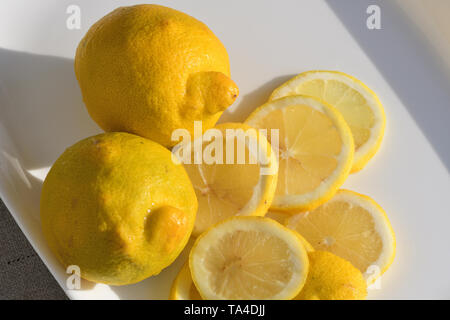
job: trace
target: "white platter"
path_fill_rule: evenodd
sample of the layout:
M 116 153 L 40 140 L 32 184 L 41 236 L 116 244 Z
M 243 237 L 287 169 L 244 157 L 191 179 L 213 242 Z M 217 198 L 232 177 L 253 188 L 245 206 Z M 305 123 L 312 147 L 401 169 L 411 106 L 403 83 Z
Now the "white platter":
M 372 196 L 387 212 L 397 236 L 397 255 L 392 266 L 382 278 L 381 288 L 368 291 L 370 299 L 450 299 L 450 293 L 450 141 L 450 86 L 448 66 L 428 40 L 425 33 L 402 12 L 405 2 L 392 3 L 372 1 L 307 0 L 277 1 L 238 0 L 218 1 L 199 0 L 189 1 L 162 1 L 158 3 L 181 10 L 205 22 L 219 37 L 227 48 L 231 59 L 232 77 L 240 87 L 240 98 L 224 115 L 222 120 L 243 120 L 250 111 L 264 102 L 274 88 L 295 74 L 312 69 L 335 69 L 354 75 L 375 90 L 384 104 L 387 116 L 386 135 L 380 151 L 363 171 L 349 177 L 344 187 Z M 65 285 L 67 274 L 56 261 L 44 242 L 39 219 L 39 199 L 42 181 L 50 166 L 66 147 L 83 138 L 101 131 L 85 111 L 73 70 L 73 57 L 77 44 L 91 24 L 117 6 L 134 4 L 140 1 L 2 0 L 0 4 L 0 196 L 35 249 L 70 298 L 75 299 L 167 299 L 171 282 L 183 262 L 184 255 L 158 276 L 130 286 L 112 287 L 82 282 L 82 290 L 68 290 Z M 367 7 L 375 3 L 381 7 L 381 30 L 370 30 L 366 27 Z M 66 27 L 68 5 L 77 4 L 81 10 L 81 30 L 71 30 Z

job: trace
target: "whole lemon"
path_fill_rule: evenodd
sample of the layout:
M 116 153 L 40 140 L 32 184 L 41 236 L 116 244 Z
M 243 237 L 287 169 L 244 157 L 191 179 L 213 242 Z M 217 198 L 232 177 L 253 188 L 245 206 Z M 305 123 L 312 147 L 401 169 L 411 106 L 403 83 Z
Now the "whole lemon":
M 172 263 L 185 246 L 193 228 L 197 207 L 197 201 L 193 187 L 182 165 L 172 162 L 170 151 L 155 142 L 127 133 L 107 133 L 85 139 L 68 148 L 55 162 L 44 181 L 41 197 L 41 218 L 43 231 L 50 248 L 64 266 L 76 265 L 80 267 L 82 277 L 92 281 L 115 285 L 122 285 L 134 283 L 156 274 Z
M 364 300 L 367 295 L 367 287 L 366 282 L 361 272 L 348 261 L 327 251 L 316 251 L 312 252 L 308 252 L 310 267 L 307 279 L 303 288 L 295 299 L 298 300 Z
M 226 49 L 220 41 L 206 25 L 192 17 L 176 10 L 157 5 L 137 5 L 118 8 L 101 19 L 92 26 L 78 46 L 75 58 L 75 71 L 82 93 L 83 99 L 90 115 L 104 131 L 123 131 L 133 133 L 150 139 L 168 147 L 175 145 L 179 141 L 172 141 L 171 136 L 174 129 L 185 128 L 192 134 L 195 120 L 203 120 L 203 130 L 213 127 L 224 110 L 233 103 L 238 94 L 238 88 L 230 78 L 229 58 Z

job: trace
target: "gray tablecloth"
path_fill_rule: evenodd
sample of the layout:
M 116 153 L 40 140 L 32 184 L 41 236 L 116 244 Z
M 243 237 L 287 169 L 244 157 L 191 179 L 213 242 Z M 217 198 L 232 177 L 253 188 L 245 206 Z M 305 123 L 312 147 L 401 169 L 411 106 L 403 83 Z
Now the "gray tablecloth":
M 0 299 L 55 299 L 59 300 L 67 298 L 64 292 L 59 286 L 39 257 L 28 242 L 10 214 L 8 210 L 0 199 Z

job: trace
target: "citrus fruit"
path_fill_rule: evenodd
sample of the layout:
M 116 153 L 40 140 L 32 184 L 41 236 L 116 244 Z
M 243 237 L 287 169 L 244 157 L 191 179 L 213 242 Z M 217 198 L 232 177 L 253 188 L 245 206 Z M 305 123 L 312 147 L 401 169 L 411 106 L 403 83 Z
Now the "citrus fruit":
M 302 94 L 316 97 L 332 105 L 337 108 L 344 118 L 351 130 L 354 141 L 355 149 L 353 164 L 351 172 L 360 171 L 375 154 L 379 148 L 384 134 L 385 124 L 385 116 L 382 104 L 375 93 L 359 80 L 342 72 L 332 71 L 309 71 L 300 74 L 282 85 L 273 92 L 270 99 L 277 99 L 285 96 L 292 95 Z
M 284 224 L 286 220 L 290 217 L 290 215 L 283 212 L 272 211 L 268 211 L 263 217 L 268 218 L 276 221 L 281 224 Z M 311 252 L 309 251 L 314 251 L 314 249 L 310 243 L 302 236 L 301 236 L 297 231 L 296 234 L 300 239 L 305 247 L 306 251 Z
M 354 147 L 350 130 L 337 110 L 331 106 L 314 98 L 303 96 L 290 96 L 270 101 L 255 110 L 245 122 L 251 126 L 270 130 L 279 129 L 279 164 L 277 188 L 271 209 L 277 211 L 309 210 L 323 203 L 331 197 L 343 183 L 348 175 L 352 164 Z M 270 140 L 273 148 L 275 149 L 274 142 Z M 267 136 L 271 139 L 271 135 Z
M 192 280 L 188 262 L 183 265 L 183 266 L 176 277 L 172 285 L 169 298 L 171 300 L 202 300 L 202 299 Z
M 329 251 L 349 261 L 363 273 L 365 279 L 370 283 L 385 271 L 393 261 L 395 253 L 395 236 L 390 223 L 384 211 L 375 201 L 368 197 L 348 190 L 339 190 L 331 200 L 319 207 L 311 211 L 297 214 L 290 217 L 286 222 L 287 227 L 297 231 L 317 250 Z
M 308 253 L 310 268 L 306 282 L 299 295 L 294 299 L 299 300 L 361 300 L 366 298 L 367 294 L 367 284 L 360 271 L 349 262 L 329 252 L 321 251 L 317 251 Z
M 199 207 L 195 224 L 193 234 L 198 235 L 213 225 L 230 217 L 239 215 L 246 216 L 250 215 L 263 216 L 269 208 L 275 193 L 277 178 L 277 162 L 276 157 L 264 135 L 259 133 L 255 129 L 243 124 L 233 123 L 226 123 L 215 126 L 216 133 L 223 139 L 216 138 L 217 148 L 222 147 L 221 156 L 214 162 L 205 158 L 206 152 L 211 145 L 206 138 L 202 137 L 198 143 L 203 143 L 204 156 L 200 164 L 194 164 L 195 149 L 191 147 L 192 155 L 191 164 L 185 164 L 186 170 L 192 182 L 199 202 Z M 229 134 L 236 133 L 237 137 Z M 221 152 L 216 151 L 217 155 Z
M 43 232 L 50 248 L 64 266 L 73 265 L 79 266 L 83 278 L 92 281 L 115 285 L 123 285 L 137 282 L 158 273 L 173 262 L 187 243 L 193 228 L 197 207 L 197 202 L 194 190 L 187 174 L 182 165 L 173 163 L 170 151 L 155 142 L 127 133 L 107 133 L 85 139 L 68 148 L 55 162 L 44 181 L 41 197 L 41 217 Z
M 189 262 L 193 280 L 201 296 L 205 299 L 291 299 L 297 295 L 303 286 L 307 276 L 309 263 L 306 251 L 299 237 L 293 232 L 273 220 L 261 217 L 234 217 L 222 222 L 211 228 L 198 237 L 190 253 Z
M 86 107 L 93 120 L 105 131 L 123 131 L 132 133 L 148 138 L 165 146 L 174 146 L 177 142 L 171 139 L 172 131 L 183 128 L 193 133 L 194 120 L 202 121 L 204 130 L 213 126 L 226 108 L 233 103 L 238 94 L 238 88 L 230 78 L 229 58 L 226 49 L 220 41 L 206 25 L 192 17 L 176 10 L 161 6 L 145 4 L 118 8 L 99 20 L 91 27 L 78 46 L 75 58 L 75 71 Z
M 264 217 L 272 219 L 282 224 L 284 224 L 285 220 L 290 216 L 288 213 L 277 211 L 273 211 L 269 210 L 264 216 Z

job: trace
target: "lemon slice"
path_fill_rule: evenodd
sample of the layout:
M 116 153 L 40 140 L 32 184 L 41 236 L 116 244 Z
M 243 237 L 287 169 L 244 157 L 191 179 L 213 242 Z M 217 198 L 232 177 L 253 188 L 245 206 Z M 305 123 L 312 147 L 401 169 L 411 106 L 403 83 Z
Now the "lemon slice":
M 292 299 L 299 293 L 305 282 L 307 276 L 309 264 L 307 253 L 299 237 L 293 232 L 273 220 L 261 217 L 233 217 L 213 227 L 198 237 L 190 253 L 189 262 L 193 280 L 202 297 L 208 299 Z
M 285 222 L 290 215 L 287 213 L 283 212 L 273 211 L 269 210 L 265 215 L 264 217 L 272 219 L 284 225 Z
M 348 175 L 352 164 L 354 148 L 350 130 L 339 112 L 329 105 L 314 98 L 299 95 L 286 97 L 268 102 L 255 110 L 245 122 L 250 125 L 257 128 L 272 129 L 279 129 L 279 164 L 277 188 L 271 208 L 275 211 L 309 210 L 323 203 L 333 196 L 333 195 L 343 183 Z M 275 151 L 276 147 L 272 140 L 272 145 Z M 273 137 L 268 134 L 269 141 Z
M 176 277 L 172 285 L 169 298 L 171 300 L 202 300 L 202 299 L 192 280 L 188 262 L 183 265 L 183 266 Z
M 286 221 L 290 216 L 289 214 L 282 212 L 271 211 L 269 210 L 265 215 L 264 217 L 267 218 L 277 221 L 279 223 L 284 225 Z M 314 251 L 314 249 L 310 243 L 302 236 L 297 232 L 296 233 L 298 237 L 299 237 L 308 253 Z
M 368 197 L 348 190 L 339 190 L 331 200 L 312 211 L 297 214 L 290 217 L 286 222 L 286 226 L 302 234 L 316 250 L 329 251 L 349 261 L 362 272 L 366 280 L 371 283 L 388 268 L 394 259 L 395 251 L 395 236 L 390 223 L 384 211 L 375 201 Z
M 274 90 L 269 100 L 277 99 L 285 96 L 301 94 L 317 97 L 337 108 L 341 113 L 352 131 L 355 145 L 355 150 L 353 166 L 351 172 L 356 172 L 362 169 L 366 164 L 376 153 L 381 143 L 385 127 L 385 116 L 382 104 L 374 92 L 358 79 L 343 73 L 335 71 L 309 71 L 300 74 Z
M 222 143 L 222 164 L 213 163 L 205 161 L 199 164 L 190 164 L 184 165 L 194 187 L 199 204 L 193 235 L 197 236 L 211 226 L 227 218 L 240 215 L 245 216 L 251 215 L 263 216 L 270 206 L 275 193 L 277 177 L 277 159 L 264 135 L 247 125 L 234 123 L 226 123 L 215 126 L 217 133 L 223 136 Z M 203 136 L 202 141 L 193 142 L 203 144 L 204 153 L 213 142 Z M 226 133 L 246 134 L 236 138 Z M 227 144 L 234 147 L 229 149 L 231 154 L 227 154 Z M 243 158 L 239 158 L 239 148 Z M 195 148 L 191 148 L 193 154 Z

